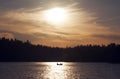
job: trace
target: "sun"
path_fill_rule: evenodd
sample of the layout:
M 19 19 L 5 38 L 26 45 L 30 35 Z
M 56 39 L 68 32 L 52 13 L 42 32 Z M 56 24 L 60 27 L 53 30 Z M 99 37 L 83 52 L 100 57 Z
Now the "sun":
M 67 17 L 67 12 L 64 8 L 60 8 L 57 7 L 49 9 L 45 12 L 45 20 L 49 22 L 54 24 L 58 24 L 64 22 L 65 22 L 65 21 Z

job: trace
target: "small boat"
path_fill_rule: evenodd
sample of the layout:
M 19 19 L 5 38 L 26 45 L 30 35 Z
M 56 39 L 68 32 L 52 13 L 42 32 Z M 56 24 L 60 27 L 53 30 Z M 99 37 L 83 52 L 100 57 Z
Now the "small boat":
M 57 65 L 64 65 L 61 63 L 57 63 Z

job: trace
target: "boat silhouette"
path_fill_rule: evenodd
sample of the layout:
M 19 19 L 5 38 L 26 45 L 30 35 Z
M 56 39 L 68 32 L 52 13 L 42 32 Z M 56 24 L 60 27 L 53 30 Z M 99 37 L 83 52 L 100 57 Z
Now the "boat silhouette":
M 61 63 L 57 63 L 57 65 L 64 65 Z

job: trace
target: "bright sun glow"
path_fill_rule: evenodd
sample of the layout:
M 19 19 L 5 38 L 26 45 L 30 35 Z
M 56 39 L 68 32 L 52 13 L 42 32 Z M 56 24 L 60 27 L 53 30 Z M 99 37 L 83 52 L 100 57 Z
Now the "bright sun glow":
M 45 19 L 49 22 L 55 24 L 57 24 L 65 21 L 66 19 L 67 12 L 66 11 L 64 8 L 56 8 L 58 7 L 50 9 L 45 12 Z

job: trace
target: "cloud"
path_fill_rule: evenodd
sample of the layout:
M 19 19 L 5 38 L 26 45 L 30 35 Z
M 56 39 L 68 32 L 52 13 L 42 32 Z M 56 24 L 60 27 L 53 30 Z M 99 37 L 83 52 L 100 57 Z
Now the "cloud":
M 22 32 L 27 33 L 32 31 L 30 30 L 34 31 L 32 30 L 46 28 L 47 26 L 48 25 L 44 22 L 40 20 L 34 20 L 38 17 L 31 13 L 26 13 L 26 10 L 22 9 L 23 10 L 19 9 L 21 10 L 14 10 L 9 12 L 8 10 L 8 12 L 4 12 L 4 14 L 2 13 L 0 13 L 1 17 L 0 15 L 0 30 L 6 30 L 15 32 L 24 33 Z
M 54 0 L 0 0 L 0 10 L 5 11 L 9 10 L 22 9 L 31 9 L 40 7 L 45 9 L 48 8 L 58 6 L 62 6 L 62 7 L 70 4 L 74 2 L 71 0 L 69 0 L 69 2 L 65 0 L 59 0 L 61 1 L 57 0 L 52 1 Z
M 120 1 L 118 0 L 113 0 L 115 1 L 111 0 L 91 0 L 89 3 L 89 0 L 83 0 L 79 1 L 80 3 L 80 7 L 82 7 L 82 8 L 90 13 L 91 13 L 91 12 L 95 14 L 94 16 L 98 17 L 95 22 L 96 23 L 105 27 L 105 26 L 113 29 L 114 31 L 114 27 L 120 28 L 120 22 L 119 21 L 120 17 L 119 19 L 120 14 L 120 10 L 119 9 L 120 5 Z
M 14 37 L 14 35 L 10 33 L 4 32 L 2 33 L 0 33 L 0 38 L 4 38 L 3 37 L 10 39 L 13 39 Z
M 5 10 L 3 11 L 7 10 L 11 10 L 23 8 L 29 8 L 27 9 L 32 8 L 39 6 L 41 2 L 42 1 L 36 0 L 0 0 L 0 6 L 1 10 Z
M 120 24 L 119 25 L 119 20 L 118 18 L 116 19 L 111 20 L 113 21 L 109 21 L 109 19 L 113 19 L 112 18 L 120 16 L 120 11 L 119 9 L 120 5 L 120 1 L 118 0 L 91 0 L 91 2 L 88 1 L 90 0 L 69 0 L 69 2 L 64 0 L 56 1 L 57 0 L 52 1 L 54 0 L 0 0 L 0 8 L 1 8 L 0 10 L 4 10 L 2 12 L 6 10 L 8 11 L 15 10 L 25 9 L 29 12 L 38 11 L 38 10 L 42 10 L 52 7 L 56 6 L 60 6 L 64 7 L 62 6 L 69 8 L 76 8 L 78 10 L 82 9 L 81 13 L 83 11 L 85 11 L 90 14 L 94 14 L 94 17 L 98 17 L 94 20 L 92 22 L 90 18 L 90 22 L 96 23 L 101 25 L 104 26 L 114 29 L 114 27 L 120 28 L 119 26 Z M 83 18 L 85 17 L 80 17 Z
M 59 35 L 65 35 L 67 36 L 72 35 L 76 35 L 74 36 L 79 35 L 81 34 L 74 33 L 70 33 L 66 32 L 56 31 L 57 32 L 53 32 Z
M 101 24 L 102 25 L 110 27 L 112 30 L 118 30 L 116 29 L 120 28 L 120 21 L 119 23 L 120 19 L 120 15 L 118 16 L 116 16 L 108 18 L 103 20 L 104 19 L 99 19 L 97 23 Z
M 37 36 L 36 38 L 34 35 L 23 33 L 16 32 L 3 30 L 0 30 L 0 36 L 3 37 L 4 37 L 4 36 L 8 38 L 9 36 L 9 38 L 13 38 L 14 40 L 14 38 L 24 41 L 28 40 L 33 41 L 37 40 Z
M 120 37 L 119 38 L 120 21 L 119 23 L 120 17 L 120 11 L 119 9 L 120 5 L 120 1 L 118 0 L 70 0 L 22 0 L 0 0 L 0 35 L 1 37 L 5 35 L 9 37 L 13 37 L 24 41 L 29 39 L 32 43 L 36 44 L 40 44 L 52 46 L 74 46 L 80 44 L 90 44 L 90 43 L 94 44 L 98 44 L 98 41 L 101 40 L 100 44 L 101 42 L 105 43 L 106 41 L 109 42 L 109 40 L 119 43 Z M 68 21 L 64 23 L 62 23 L 56 26 L 46 22 L 42 14 L 47 10 L 53 7 L 60 7 L 65 8 L 68 12 Z
M 99 35 L 93 35 L 93 37 L 105 39 L 110 40 L 116 41 L 114 40 L 120 40 L 120 35 L 116 34 L 118 35 L 114 34 L 115 35 L 111 34 L 113 35 L 103 35 L 97 34 Z

